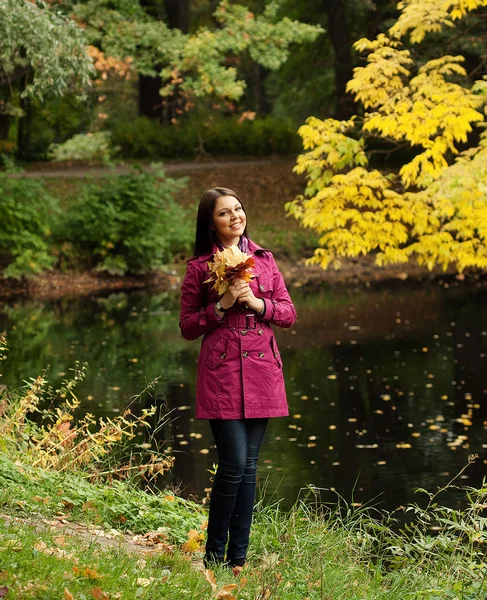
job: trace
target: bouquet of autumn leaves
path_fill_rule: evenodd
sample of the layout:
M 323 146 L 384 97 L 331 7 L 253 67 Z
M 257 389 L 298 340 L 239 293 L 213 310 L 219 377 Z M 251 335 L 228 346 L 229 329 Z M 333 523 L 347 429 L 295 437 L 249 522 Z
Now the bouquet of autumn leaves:
M 252 279 L 252 269 L 255 265 L 255 261 L 254 257 L 242 252 L 235 244 L 215 253 L 213 262 L 207 262 L 211 276 L 203 283 L 209 283 L 213 282 L 213 289 L 221 296 L 228 290 L 231 283 L 238 279 L 241 279 L 247 282 Z

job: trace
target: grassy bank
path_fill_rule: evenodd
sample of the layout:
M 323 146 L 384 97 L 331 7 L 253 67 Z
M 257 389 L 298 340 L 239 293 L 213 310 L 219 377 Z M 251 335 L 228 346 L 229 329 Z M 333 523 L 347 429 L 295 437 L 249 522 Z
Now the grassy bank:
M 482 561 L 485 534 L 479 529 L 475 545 L 469 542 L 469 527 L 475 525 L 466 517 L 462 525 L 464 536 L 459 535 L 460 527 L 448 533 L 447 528 L 433 538 L 419 529 L 412 535 L 394 533 L 385 523 L 359 512 L 339 516 L 338 512 L 322 514 L 304 501 L 285 514 L 277 506 L 258 507 L 253 527 L 248 564 L 238 579 L 224 567 L 206 574 L 201 566 L 201 547 L 206 514 L 202 507 L 163 492 L 151 495 L 123 482 L 100 485 L 89 483 L 79 474 L 53 473 L 14 461 L 3 452 L 0 459 L 0 485 L 2 492 L 0 527 L 0 588 L 8 588 L 8 598 L 177 598 L 300 599 L 467 599 L 485 597 L 484 579 L 487 567 Z M 110 545 L 100 543 L 101 534 L 113 541 Z M 76 532 L 68 528 L 71 523 L 82 524 Z M 142 541 L 138 551 L 134 550 L 132 540 Z
M 326 509 L 319 503 L 319 492 L 310 488 L 309 497 L 301 500 L 287 513 L 275 505 L 257 504 L 247 564 L 238 576 L 222 566 L 214 571 L 204 571 L 202 560 L 207 514 L 205 506 L 177 497 L 171 490 L 157 489 L 156 474 L 170 468 L 173 459 L 151 448 L 137 454 L 134 442 L 141 427 L 148 427 L 155 413 L 148 409 L 137 415 L 127 412 L 112 419 L 96 420 L 92 417 L 77 415 L 76 383 L 83 377 L 83 369 L 77 367 L 74 375 L 54 391 L 41 376 L 19 390 L 0 389 L 0 597 L 11 599 L 37 598 L 66 600 L 94 598 L 191 599 L 222 598 L 244 600 L 362 599 L 367 600 L 423 599 L 432 600 L 485 598 L 487 592 L 485 550 L 487 540 L 485 510 L 487 489 L 471 490 L 462 511 L 440 507 L 440 494 L 425 496 L 428 506 L 401 511 L 402 527 L 391 516 L 352 508 L 343 503 Z M 0 360 L 6 357 L 5 338 L 0 335 Z

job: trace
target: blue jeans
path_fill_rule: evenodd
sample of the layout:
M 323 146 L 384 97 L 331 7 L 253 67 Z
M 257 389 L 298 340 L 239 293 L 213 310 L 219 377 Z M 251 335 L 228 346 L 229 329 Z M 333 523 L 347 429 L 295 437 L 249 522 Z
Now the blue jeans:
M 209 420 L 218 453 L 218 467 L 210 497 L 209 517 L 207 533 L 206 558 L 218 562 L 224 562 L 225 548 L 228 540 L 226 561 L 231 565 L 244 564 L 247 552 L 256 485 L 257 458 L 269 418 L 254 418 L 252 419 L 221 420 L 213 419 Z

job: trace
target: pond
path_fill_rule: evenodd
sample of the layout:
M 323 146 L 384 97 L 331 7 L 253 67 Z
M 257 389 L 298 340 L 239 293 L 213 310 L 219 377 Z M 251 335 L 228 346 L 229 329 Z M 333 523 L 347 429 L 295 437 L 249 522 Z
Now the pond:
M 270 420 L 259 463 L 259 494 L 266 502 L 279 500 L 285 509 L 316 487 L 322 502 L 335 502 L 339 493 L 348 503 L 373 505 L 389 510 L 419 499 L 413 490 L 419 486 L 432 491 L 445 484 L 465 466 L 471 453 L 480 455 L 456 482 L 462 486 L 480 486 L 484 474 L 487 418 L 487 282 L 479 280 L 469 283 L 456 281 L 415 284 L 400 282 L 377 288 L 336 288 L 309 295 L 298 288 L 291 289 L 299 320 L 291 330 L 275 330 L 284 365 L 290 417 Z M 8 331 L 9 359 L 3 363 L 2 384 L 15 387 L 47 370 L 47 377 L 54 386 L 70 375 L 76 361 L 89 363 L 87 376 L 76 389 L 84 410 L 100 415 L 117 415 L 157 376 L 154 391 L 131 404 L 136 413 L 154 403 L 170 417 L 157 433 L 157 441 L 177 460 L 165 481 L 178 487 L 183 495 L 203 499 L 208 489 L 216 454 L 207 422 L 194 419 L 194 394 L 199 341 L 189 342 L 180 337 L 178 325 L 179 309 L 177 291 L 153 295 L 139 291 L 102 297 L 67 299 L 57 302 L 19 301 L 0 305 L 0 330 Z M 464 493 L 450 495 L 449 503 L 459 503 Z

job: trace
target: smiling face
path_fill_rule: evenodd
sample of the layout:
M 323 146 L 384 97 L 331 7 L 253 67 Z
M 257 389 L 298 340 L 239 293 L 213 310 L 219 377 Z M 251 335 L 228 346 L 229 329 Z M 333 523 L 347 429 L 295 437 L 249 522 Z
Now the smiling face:
M 213 226 L 218 237 L 223 246 L 227 247 L 231 245 L 238 245 L 239 240 L 245 229 L 246 223 L 246 216 L 241 203 L 234 196 L 220 196 L 216 201 L 212 216 Z

